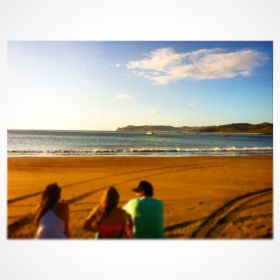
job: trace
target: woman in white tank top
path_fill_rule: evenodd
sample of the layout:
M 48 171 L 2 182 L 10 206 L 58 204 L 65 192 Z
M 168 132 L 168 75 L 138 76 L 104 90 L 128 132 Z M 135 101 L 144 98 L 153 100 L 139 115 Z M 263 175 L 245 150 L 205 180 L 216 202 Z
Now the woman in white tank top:
M 37 230 L 35 236 L 36 239 L 55 239 L 68 238 L 69 236 L 68 224 L 69 218 L 69 208 L 67 203 L 60 201 L 60 196 L 61 190 L 59 186 L 55 183 L 54 183 L 47 186 L 43 192 L 39 207 L 36 213 L 36 220 Z

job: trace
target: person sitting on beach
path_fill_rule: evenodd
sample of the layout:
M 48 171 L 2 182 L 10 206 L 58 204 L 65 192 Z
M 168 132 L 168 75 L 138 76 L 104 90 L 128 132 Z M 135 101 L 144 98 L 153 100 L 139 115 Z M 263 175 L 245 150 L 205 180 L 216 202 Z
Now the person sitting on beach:
M 163 204 L 161 200 L 153 198 L 153 186 L 149 182 L 145 181 L 140 181 L 139 185 L 133 190 L 138 197 L 129 201 L 123 208 L 127 213 L 131 215 L 133 222 L 133 238 L 164 238 L 163 215 Z
M 60 201 L 61 189 L 56 182 L 46 186 L 46 187 L 42 194 L 41 200 L 38 208 L 35 215 L 35 218 L 37 229 L 35 236 L 36 239 L 55 239 L 68 238 L 69 236 L 68 221 L 69 223 L 69 207 L 67 203 L 63 201 Z
M 117 207 L 119 200 L 119 194 L 115 187 L 110 187 L 106 189 L 101 198 L 100 203 L 90 214 L 86 220 L 84 224 L 84 229 L 96 233 L 96 238 L 132 238 L 132 228 L 131 219 L 127 213 L 121 208 Z

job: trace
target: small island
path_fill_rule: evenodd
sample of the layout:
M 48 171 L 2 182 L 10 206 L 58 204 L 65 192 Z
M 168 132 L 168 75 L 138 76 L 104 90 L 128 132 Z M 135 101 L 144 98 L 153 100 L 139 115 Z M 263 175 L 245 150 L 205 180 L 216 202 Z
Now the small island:
M 121 127 L 117 129 L 117 131 L 124 132 L 141 132 L 146 133 L 152 131 L 152 132 L 181 133 L 193 133 L 204 132 L 237 133 L 250 133 L 269 134 L 273 134 L 273 124 L 266 122 L 258 124 L 242 123 L 236 123 L 214 126 L 193 126 L 195 127 L 187 126 L 177 127 L 161 125 L 150 125 L 136 126 L 130 125 L 125 127 Z

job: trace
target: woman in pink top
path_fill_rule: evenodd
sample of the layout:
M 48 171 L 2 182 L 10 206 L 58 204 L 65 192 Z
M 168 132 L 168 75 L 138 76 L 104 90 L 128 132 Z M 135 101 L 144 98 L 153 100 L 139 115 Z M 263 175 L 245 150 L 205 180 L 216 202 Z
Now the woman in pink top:
M 101 198 L 100 203 L 90 214 L 86 220 L 84 224 L 84 229 L 91 231 L 95 233 L 97 238 L 114 238 L 112 239 L 121 238 L 131 238 L 132 232 L 132 226 L 130 216 L 121 208 L 117 207 L 119 200 L 119 194 L 115 187 L 110 187 L 106 189 Z

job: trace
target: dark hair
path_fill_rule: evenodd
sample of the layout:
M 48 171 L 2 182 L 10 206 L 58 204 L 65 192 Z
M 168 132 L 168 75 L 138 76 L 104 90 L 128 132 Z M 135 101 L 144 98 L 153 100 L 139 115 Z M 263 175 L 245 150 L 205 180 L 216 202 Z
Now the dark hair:
M 96 224 L 100 224 L 104 218 L 108 216 L 113 209 L 117 207 L 119 200 L 119 194 L 116 188 L 112 186 L 105 190 L 102 196 L 101 195 L 100 203 L 97 210 L 97 215 Z
M 153 187 L 151 183 L 147 181 L 143 180 L 144 181 L 140 181 L 138 186 L 139 190 L 141 190 L 144 194 L 144 195 L 148 197 L 152 197 L 154 192 L 153 191 Z
M 41 200 L 38 208 L 36 212 L 35 219 L 36 224 L 38 225 L 40 220 L 45 213 L 49 210 L 53 208 L 55 205 L 60 199 L 61 189 L 58 185 L 57 183 L 53 183 L 46 186 L 46 187 L 42 193 Z

